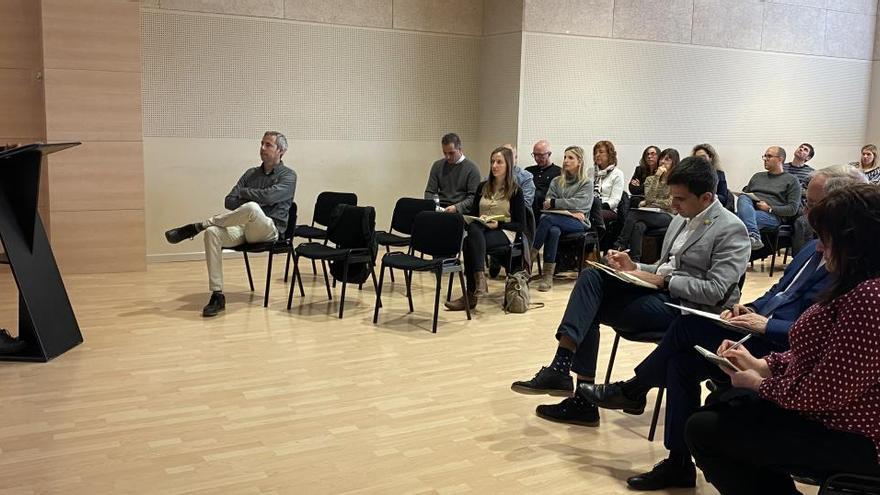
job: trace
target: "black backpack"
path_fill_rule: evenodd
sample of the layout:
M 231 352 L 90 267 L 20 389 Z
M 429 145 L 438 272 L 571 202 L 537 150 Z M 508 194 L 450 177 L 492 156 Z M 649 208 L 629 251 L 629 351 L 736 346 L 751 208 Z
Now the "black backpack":
M 333 209 L 327 229 L 328 240 L 334 243 L 338 249 L 369 249 L 371 259 L 375 260 L 378 250 L 375 238 L 375 209 L 369 206 L 361 207 L 343 204 L 339 204 Z M 347 276 L 345 278 L 345 261 L 330 261 L 330 272 L 335 280 L 342 281 L 349 283 L 362 284 L 369 278 L 372 271 L 369 263 L 353 263 L 349 265 Z

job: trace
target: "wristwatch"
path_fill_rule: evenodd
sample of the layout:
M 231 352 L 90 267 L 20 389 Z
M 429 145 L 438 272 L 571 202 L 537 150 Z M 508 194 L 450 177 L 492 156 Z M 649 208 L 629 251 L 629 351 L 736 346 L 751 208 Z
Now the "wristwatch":
M 663 279 L 664 287 L 668 288 L 672 278 L 672 277 L 671 273 L 670 275 L 666 275 Z

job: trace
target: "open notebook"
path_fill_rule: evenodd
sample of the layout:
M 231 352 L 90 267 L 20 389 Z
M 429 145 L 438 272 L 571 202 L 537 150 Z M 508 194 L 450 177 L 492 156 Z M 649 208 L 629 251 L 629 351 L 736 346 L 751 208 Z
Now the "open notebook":
M 695 345 L 694 349 L 705 358 L 715 364 L 720 368 L 725 369 L 729 371 L 736 372 L 742 371 L 726 358 L 719 356 L 713 352 L 707 350 L 699 345 Z
M 491 221 L 506 221 L 510 220 L 504 215 L 482 215 L 478 217 L 469 215 L 463 215 L 465 223 L 469 224 L 475 221 L 479 222 L 485 225 L 486 224 Z
M 732 324 L 722 319 L 720 315 L 683 306 L 667 302 L 665 304 L 676 309 L 680 309 L 683 313 L 695 315 L 707 319 L 720 326 L 744 334 L 751 334 L 758 333 L 749 329 Z
M 590 265 L 598 269 L 602 270 L 624 282 L 646 288 L 655 289 L 659 289 L 656 285 L 646 282 L 639 278 L 627 272 L 618 270 L 606 265 L 589 260 L 586 260 Z

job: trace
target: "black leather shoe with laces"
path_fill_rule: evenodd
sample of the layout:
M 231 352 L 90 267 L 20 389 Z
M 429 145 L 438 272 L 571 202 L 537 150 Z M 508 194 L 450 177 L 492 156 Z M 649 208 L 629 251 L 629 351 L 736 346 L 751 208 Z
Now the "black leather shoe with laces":
M 198 224 L 188 224 L 183 226 L 166 231 L 165 236 L 167 241 L 172 244 L 176 244 L 181 242 L 184 240 L 193 238 L 202 230 Z
M 685 463 L 679 463 L 667 458 L 655 465 L 653 469 L 649 472 L 634 476 L 627 479 L 627 484 L 631 489 L 647 491 L 660 490 L 672 487 L 693 488 L 696 484 L 696 472 L 694 464 L 689 461 Z
M 580 404 L 573 398 L 570 397 L 565 399 L 559 404 L 543 405 L 536 406 L 536 415 L 547 420 L 562 423 L 593 427 L 599 426 L 600 418 L 598 409 L 595 405 L 589 404 Z
M 203 317 L 210 317 L 215 316 L 221 311 L 225 309 L 225 294 L 218 292 L 213 292 L 210 299 L 208 304 L 204 307 L 202 313 Z
M 566 373 L 559 372 L 547 367 L 542 367 L 540 371 L 531 379 L 526 381 L 517 381 L 512 384 L 511 389 L 517 392 L 527 394 L 547 394 L 557 396 L 570 396 L 573 390 L 572 379 L 570 375 Z
M 646 396 L 641 396 L 637 398 L 631 398 L 624 394 L 622 386 L 624 382 L 617 382 L 605 385 L 603 384 L 596 385 L 583 383 L 578 385 L 577 394 L 581 397 L 596 405 L 601 408 L 610 409 L 620 409 L 629 414 L 638 415 L 643 414 L 646 406 Z

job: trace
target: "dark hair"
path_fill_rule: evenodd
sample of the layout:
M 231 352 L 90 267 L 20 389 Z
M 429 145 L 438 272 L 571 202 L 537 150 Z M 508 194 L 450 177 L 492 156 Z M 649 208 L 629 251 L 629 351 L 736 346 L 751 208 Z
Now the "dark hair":
M 786 151 L 783 147 L 779 146 L 775 146 L 776 150 L 777 148 L 777 153 L 779 157 L 782 162 L 785 162 L 787 155 Z
M 720 159 L 716 151 L 713 146 L 707 143 L 702 143 L 694 146 L 692 150 L 692 155 L 696 154 L 697 151 L 702 150 L 707 154 L 712 165 L 716 170 L 720 169 Z
M 820 299 L 821 303 L 826 304 L 849 291 L 865 280 L 880 277 L 880 257 L 876 253 L 876 243 L 880 235 L 880 188 L 872 184 L 858 184 L 834 190 L 810 209 L 808 215 L 809 223 L 816 232 L 823 245 L 830 250 L 830 271 L 834 277 L 831 283 Z
M 658 160 L 658 164 L 663 158 L 668 157 L 671 159 L 672 163 L 669 170 L 668 169 L 667 174 L 671 173 L 678 166 L 680 161 L 680 157 L 678 151 L 672 148 L 667 148 L 662 151 L 659 155 Z
M 448 133 L 443 136 L 441 140 L 441 144 L 444 145 L 450 144 L 450 143 L 454 145 L 455 149 L 461 149 L 461 139 L 457 134 L 453 133 Z
M 809 148 L 810 151 L 808 155 L 808 159 L 812 159 L 813 158 L 815 153 L 813 145 L 809 144 L 811 143 L 802 143 L 801 146 L 805 146 Z
M 517 189 L 514 173 L 514 162 L 512 149 L 502 146 L 493 150 L 490 154 L 490 170 L 489 177 L 483 190 L 483 197 L 490 198 L 496 193 L 494 177 L 491 172 L 491 159 L 496 153 L 500 153 L 503 157 L 506 163 L 506 167 L 505 176 L 503 182 L 503 191 L 505 199 L 509 201 L 515 193 Z
M 658 157 L 657 162 L 659 165 L 659 160 L 660 150 L 658 146 L 650 145 L 644 149 L 641 157 L 639 161 L 639 165 L 644 168 L 649 175 L 654 171 L 647 166 L 646 159 L 648 152 L 652 149 L 656 150 Z M 655 169 L 656 169 L 658 165 L 655 165 Z
M 692 193 L 699 196 L 707 192 L 715 194 L 718 181 L 717 174 L 711 163 L 703 157 L 695 157 L 687 157 L 680 162 L 669 175 L 667 179 L 667 185 L 681 185 L 686 187 Z

